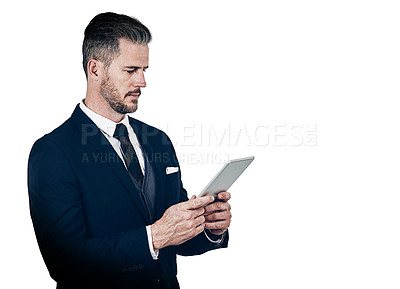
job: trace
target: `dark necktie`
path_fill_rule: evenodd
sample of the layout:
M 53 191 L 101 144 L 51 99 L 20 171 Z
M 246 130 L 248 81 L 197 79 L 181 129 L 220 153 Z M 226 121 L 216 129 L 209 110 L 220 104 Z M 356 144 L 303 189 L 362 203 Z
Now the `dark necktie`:
M 141 187 L 143 179 L 143 175 L 139 163 L 137 156 L 133 147 L 129 139 L 127 128 L 123 123 L 117 124 L 117 125 L 113 136 L 120 141 L 124 159 L 129 172 L 136 180 Z

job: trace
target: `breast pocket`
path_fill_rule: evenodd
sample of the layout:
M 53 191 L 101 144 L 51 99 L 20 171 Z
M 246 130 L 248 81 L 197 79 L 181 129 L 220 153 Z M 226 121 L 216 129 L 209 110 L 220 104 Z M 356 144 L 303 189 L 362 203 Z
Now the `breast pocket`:
M 181 174 L 178 166 L 169 166 L 165 168 L 165 177 L 167 185 L 168 191 L 170 193 L 177 193 L 179 197 L 179 194 L 180 190 Z

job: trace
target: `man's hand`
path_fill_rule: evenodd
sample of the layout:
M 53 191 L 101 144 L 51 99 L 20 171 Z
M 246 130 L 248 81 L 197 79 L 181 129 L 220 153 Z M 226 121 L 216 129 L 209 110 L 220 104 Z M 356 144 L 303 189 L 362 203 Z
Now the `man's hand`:
M 222 235 L 228 228 L 230 226 L 232 214 L 231 213 L 231 207 L 228 201 L 232 196 L 227 192 L 222 192 L 217 195 L 217 201 L 205 207 L 205 228 L 209 230 L 212 234 L 217 235 Z
M 205 218 L 203 215 L 205 211 L 204 207 L 214 201 L 214 197 L 208 196 L 197 198 L 194 195 L 190 200 L 172 206 L 167 209 L 161 219 L 151 225 L 151 230 L 154 250 L 158 250 L 168 246 L 181 244 L 201 233 L 204 229 Z

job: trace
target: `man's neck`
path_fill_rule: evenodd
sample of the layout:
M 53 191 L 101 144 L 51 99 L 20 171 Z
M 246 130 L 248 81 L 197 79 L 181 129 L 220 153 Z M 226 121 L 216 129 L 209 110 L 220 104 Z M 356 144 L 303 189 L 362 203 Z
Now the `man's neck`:
M 105 99 L 101 97 L 91 96 L 87 95 L 86 93 L 86 97 L 83 102 L 89 109 L 102 116 L 106 118 L 111 120 L 116 123 L 120 122 L 124 117 L 126 115 L 118 113 L 112 109 Z

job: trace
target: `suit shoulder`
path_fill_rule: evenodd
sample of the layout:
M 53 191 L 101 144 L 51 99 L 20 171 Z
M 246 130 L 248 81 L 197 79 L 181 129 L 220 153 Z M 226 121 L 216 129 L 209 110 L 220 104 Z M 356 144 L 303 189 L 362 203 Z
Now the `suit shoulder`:
M 64 144 L 68 143 L 75 132 L 74 125 L 70 118 L 69 118 L 62 124 L 49 133 L 46 134 L 34 142 L 32 149 L 36 147 L 49 146 L 58 146 L 59 148 L 63 147 Z

